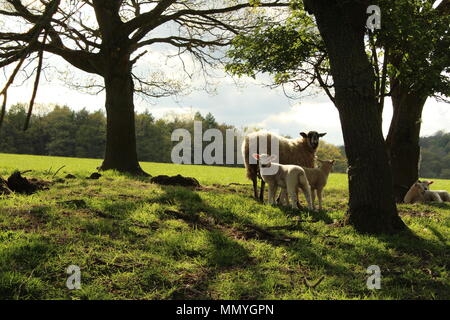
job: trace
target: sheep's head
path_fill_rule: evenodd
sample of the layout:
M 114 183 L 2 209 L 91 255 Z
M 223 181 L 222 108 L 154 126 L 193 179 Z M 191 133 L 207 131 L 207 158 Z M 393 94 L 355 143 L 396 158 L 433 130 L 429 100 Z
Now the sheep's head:
M 300 134 L 306 142 L 310 148 L 311 148 L 314 150 L 318 148 L 320 138 L 326 135 L 326 133 L 319 133 L 315 131 L 311 131 L 307 134 L 303 132 L 300 132 Z
M 416 182 L 422 186 L 424 190 L 429 190 L 429 186 L 434 183 L 434 181 L 430 181 L 426 180 L 422 181 L 419 180 Z
M 412 186 L 412 189 L 419 193 L 419 194 L 424 195 L 425 193 L 428 189 L 428 185 L 426 184 L 425 184 L 419 180 Z
M 256 153 L 252 155 L 254 159 L 258 160 L 261 167 L 266 168 L 266 167 L 270 167 L 271 163 L 277 159 L 277 155 L 257 154 Z
M 331 172 L 333 167 L 335 163 L 335 160 L 322 160 L 318 159 L 316 160 L 320 163 L 320 167 L 330 172 Z

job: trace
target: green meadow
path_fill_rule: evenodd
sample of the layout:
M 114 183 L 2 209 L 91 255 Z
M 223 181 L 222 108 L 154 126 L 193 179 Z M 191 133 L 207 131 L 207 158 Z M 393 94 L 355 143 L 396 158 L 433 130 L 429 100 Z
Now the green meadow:
M 326 188 L 323 211 L 304 211 L 262 204 L 253 199 L 251 184 L 246 178 L 244 168 L 234 168 L 148 163 L 141 163 L 143 169 L 152 175 L 183 175 L 197 178 L 203 187 L 197 189 L 154 185 L 148 181 L 107 171 L 98 181 L 85 179 L 101 164 L 101 160 L 0 154 L 0 176 L 7 178 L 14 170 L 29 171 L 24 176 L 53 182 L 48 189 L 29 195 L 0 196 L 0 299 L 450 299 L 450 203 L 399 205 L 399 213 L 411 231 L 392 236 L 373 236 L 357 234 L 352 227 L 339 224 L 346 211 L 347 195 L 347 178 L 345 174 L 332 174 Z M 66 287 L 67 269 L 71 264 L 81 268 L 81 290 L 70 290 Z M 381 270 L 381 289 L 368 289 L 366 283 L 369 275 L 366 268 L 377 264 Z M 450 189 L 450 180 L 435 180 L 434 189 Z M 75 175 L 76 179 L 59 180 L 69 173 Z

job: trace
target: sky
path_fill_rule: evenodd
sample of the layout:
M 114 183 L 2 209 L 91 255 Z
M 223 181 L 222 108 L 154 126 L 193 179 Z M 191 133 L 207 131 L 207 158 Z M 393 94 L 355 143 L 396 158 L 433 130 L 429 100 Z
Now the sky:
M 235 79 L 218 69 L 213 80 L 215 94 L 199 90 L 192 90 L 187 94 L 174 97 L 149 100 L 134 99 L 137 112 L 149 111 L 158 119 L 170 113 L 185 114 L 193 114 L 198 111 L 205 115 L 210 111 L 218 122 L 236 126 L 237 128 L 256 127 L 297 138 L 300 132 L 313 130 L 327 133 L 325 141 L 342 146 L 343 141 L 338 112 L 325 94 L 307 95 L 295 100 L 287 98 L 281 89 L 269 88 L 270 76 L 262 76 L 256 79 L 247 78 Z M 93 111 L 104 109 L 104 92 L 93 95 L 69 88 L 61 79 L 62 75 L 74 77 L 80 83 L 86 82 L 86 74 L 67 64 L 60 58 L 47 55 L 46 64 L 52 67 L 45 70 L 36 100 L 38 104 L 53 104 L 66 105 L 76 110 L 84 108 Z M 147 54 L 139 60 L 137 72 L 141 74 L 150 74 L 161 71 L 171 79 L 175 79 L 189 87 L 201 88 L 204 83 L 199 74 L 195 73 L 196 65 L 188 58 L 183 61 L 188 70 L 194 71 L 194 77 L 190 78 L 183 72 L 179 58 L 168 59 L 167 56 L 177 54 L 173 48 L 165 46 L 151 46 Z M 433 135 L 438 130 L 448 131 L 450 126 L 450 105 L 430 99 L 426 103 L 423 114 L 421 136 Z M 8 93 L 8 106 L 18 102 L 28 102 L 31 95 L 33 78 L 22 85 L 18 80 Z M 383 120 L 383 132 L 387 134 L 392 114 L 392 104 L 387 98 Z M 0 84 L 5 81 L 5 73 L 0 74 Z

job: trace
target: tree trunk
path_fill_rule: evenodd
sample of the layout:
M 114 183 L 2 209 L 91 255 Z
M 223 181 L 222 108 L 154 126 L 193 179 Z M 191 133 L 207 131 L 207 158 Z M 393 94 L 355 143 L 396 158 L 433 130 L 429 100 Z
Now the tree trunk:
M 365 51 L 364 42 L 365 26 L 367 17 L 366 12 L 369 1 L 305 0 L 306 9 L 315 15 L 318 27 L 326 45 L 330 60 L 331 71 L 335 85 L 336 106 L 339 110 L 349 168 L 349 207 L 346 218 L 346 222 L 352 225 L 360 232 L 376 234 L 383 233 L 393 233 L 406 228 L 398 214 L 393 196 L 392 179 L 385 142 L 383 137 L 381 113 L 378 107 L 375 95 L 375 78 L 369 61 Z
M 112 59 L 105 75 L 106 102 L 107 120 L 107 133 L 105 157 L 100 170 L 116 170 L 120 172 L 130 173 L 134 175 L 146 175 L 139 165 L 137 155 L 135 129 L 135 117 L 133 97 L 134 93 L 134 88 L 131 73 L 130 63 L 128 57 L 124 57 L 119 61 Z
M 397 202 L 403 202 L 404 196 L 412 185 L 418 180 L 419 175 L 420 148 L 419 143 L 422 111 L 427 98 L 420 94 L 415 92 L 408 92 L 409 90 L 401 86 L 398 82 L 394 80 L 391 89 L 393 109 L 393 116 L 389 132 L 387 138 L 387 142 L 393 175 L 394 195 Z

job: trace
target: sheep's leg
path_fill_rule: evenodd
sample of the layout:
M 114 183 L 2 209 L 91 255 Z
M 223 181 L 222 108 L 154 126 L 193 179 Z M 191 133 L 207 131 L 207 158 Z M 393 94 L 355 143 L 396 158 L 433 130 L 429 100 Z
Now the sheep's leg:
M 261 181 L 261 186 L 259 198 L 262 203 L 264 200 L 264 196 L 265 182 L 262 178 Z
M 322 191 L 324 190 L 320 189 L 317 189 L 317 193 L 319 205 L 319 210 L 322 210 Z
M 283 203 L 283 201 L 285 190 L 284 188 L 281 188 L 281 192 L 280 192 L 276 201 L 278 205 L 282 205 Z
M 279 203 L 281 203 L 283 205 L 288 205 L 289 203 L 286 189 L 284 187 L 280 193 L 279 199 Z
M 308 181 L 306 177 L 307 176 L 301 175 L 299 178 L 300 185 L 305 196 L 308 206 L 308 207 L 311 211 L 313 208 L 311 198 L 311 189 Z
M 311 189 L 311 198 L 312 208 L 315 209 L 315 199 L 316 191 L 315 189 Z
M 275 204 L 275 196 L 278 188 L 277 185 L 273 184 L 268 184 L 268 203 L 272 205 Z
M 286 190 L 285 188 L 282 188 L 280 193 L 277 199 L 277 203 L 280 204 L 286 204 L 287 199 L 287 195 Z M 285 200 L 283 198 L 284 196 Z M 286 202 L 283 202 L 284 201 Z
M 253 186 L 254 195 L 255 199 L 258 199 L 257 184 L 257 176 L 256 176 L 252 178 Z
M 308 204 L 308 209 L 313 210 L 314 208 L 312 204 L 311 197 L 311 191 L 309 186 L 307 186 L 302 189 L 305 196 L 306 200 Z
M 297 188 L 288 188 L 288 193 L 292 209 L 298 209 L 297 200 Z

